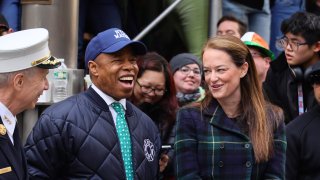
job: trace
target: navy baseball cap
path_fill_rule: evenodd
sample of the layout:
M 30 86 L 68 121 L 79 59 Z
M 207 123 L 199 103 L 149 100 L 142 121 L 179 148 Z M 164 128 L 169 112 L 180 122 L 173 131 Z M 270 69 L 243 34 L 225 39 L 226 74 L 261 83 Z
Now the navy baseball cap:
M 88 63 L 90 60 L 94 61 L 97 56 L 102 53 L 107 53 L 105 54 L 114 53 L 124 48 L 129 45 L 133 48 L 133 52 L 137 55 L 142 55 L 146 53 L 147 52 L 147 48 L 146 47 L 142 42 L 138 41 L 132 41 L 125 32 L 117 28 L 112 28 L 107 30 L 100 33 L 91 40 L 88 45 L 86 49 L 85 56 L 85 64 L 86 68 L 88 67 Z

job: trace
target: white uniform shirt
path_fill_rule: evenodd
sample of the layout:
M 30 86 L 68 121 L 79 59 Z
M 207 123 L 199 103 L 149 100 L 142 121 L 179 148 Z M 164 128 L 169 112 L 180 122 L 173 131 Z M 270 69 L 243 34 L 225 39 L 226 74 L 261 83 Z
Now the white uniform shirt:
M 13 145 L 14 145 L 13 135 L 17 120 L 16 119 L 16 118 L 3 103 L 0 102 L 0 116 L 6 129 L 8 135 Z
M 95 92 L 97 92 L 98 95 L 105 101 L 109 108 L 111 112 L 115 126 L 116 124 L 116 118 L 117 114 L 111 105 L 112 103 L 116 101 L 117 100 L 115 100 L 110 96 L 106 94 L 99 89 L 93 84 L 91 86 Z M 126 111 L 126 99 L 122 99 L 119 101 L 118 102 L 122 104 L 123 107 Z

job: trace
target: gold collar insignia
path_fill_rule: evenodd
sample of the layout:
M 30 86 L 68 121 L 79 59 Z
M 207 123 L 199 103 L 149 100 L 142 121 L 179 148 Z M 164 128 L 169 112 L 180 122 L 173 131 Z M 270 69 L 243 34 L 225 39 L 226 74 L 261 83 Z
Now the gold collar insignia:
M 7 131 L 5 126 L 2 124 L 0 124 L 0 133 L 1 135 L 5 135 Z

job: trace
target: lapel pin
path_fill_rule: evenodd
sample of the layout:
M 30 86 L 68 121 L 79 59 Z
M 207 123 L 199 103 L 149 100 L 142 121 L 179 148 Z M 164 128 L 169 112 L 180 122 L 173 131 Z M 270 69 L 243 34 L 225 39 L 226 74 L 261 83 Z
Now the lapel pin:
M 5 135 L 6 133 L 6 129 L 4 125 L 2 124 L 0 124 L 0 133 L 1 135 Z
M 7 122 L 10 126 L 12 123 L 10 119 L 6 116 L 4 116 L 4 118 Z

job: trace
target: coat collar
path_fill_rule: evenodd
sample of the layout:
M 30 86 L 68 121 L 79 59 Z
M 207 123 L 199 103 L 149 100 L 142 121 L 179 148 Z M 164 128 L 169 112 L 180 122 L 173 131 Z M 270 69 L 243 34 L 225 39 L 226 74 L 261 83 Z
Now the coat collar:
M 2 150 L 2 152 L 6 158 L 12 168 L 13 171 L 16 171 L 16 175 L 18 176 L 21 174 L 17 172 L 23 172 L 23 171 L 20 167 L 18 163 L 16 155 L 14 153 L 14 147 L 11 142 L 7 134 L 3 135 L 0 135 L 0 153 Z M 0 124 L 3 124 L 1 117 L 0 118 Z M 16 142 L 17 144 L 15 145 L 19 146 L 20 144 L 20 142 Z M 22 179 L 22 177 L 18 177 L 18 179 Z M 23 156 L 23 160 L 25 160 L 24 158 Z M 19 153 L 21 153 L 20 151 Z
M 6 131 L 6 133 L 2 135 L 1 133 L 0 136 L 0 142 L 3 141 L 9 141 L 11 144 L 11 142 L 7 133 Z M 3 122 L 1 116 L 0 118 L 0 124 L 2 124 L 3 126 Z
M 209 123 L 212 125 L 225 130 L 228 131 L 238 134 L 242 136 L 246 139 L 249 140 L 249 137 L 246 135 L 244 133 L 240 128 L 238 122 L 237 124 L 237 120 L 228 118 L 222 108 L 216 100 L 213 100 L 208 107 L 204 109 L 204 115 L 208 117 L 206 118 L 210 118 Z
M 90 99 L 100 108 L 105 111 L 110 111 L 108 106 L 101 96 L 99 96 L 99 94 L 90 87 L 89 87 L 85 94 Z M 132 104 L 128 101 L 126 101 L 126 113 L 125 115 L 130 128 L 130 129 L 134 128 L 138 125 L 138 121 L 136 117 L 135 119 L 133 116 L 133 104 Z
M 89 87 L 87 91 L 85 92 L 86 96 L 87 96 L 97 105 L 102 109 L 106 111 L 108 110 L 109 111 L 108 105 L 106 103 L 103 99 L 103 98 L 100 97 L 99 94 L 90 87 Z M 132 108 L 132 104 L 130 102 L 126 101 L 126 115 L 132 115 L 133 110 Z

